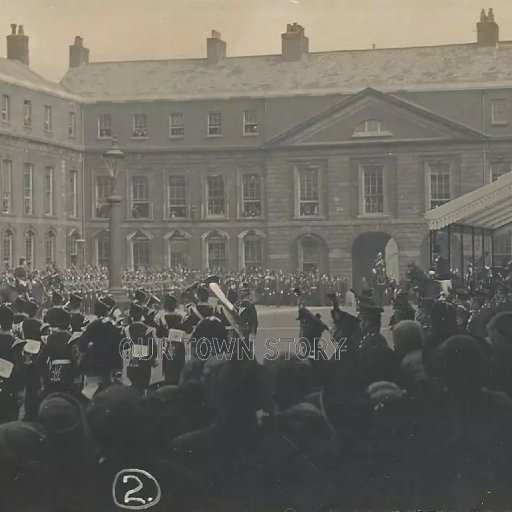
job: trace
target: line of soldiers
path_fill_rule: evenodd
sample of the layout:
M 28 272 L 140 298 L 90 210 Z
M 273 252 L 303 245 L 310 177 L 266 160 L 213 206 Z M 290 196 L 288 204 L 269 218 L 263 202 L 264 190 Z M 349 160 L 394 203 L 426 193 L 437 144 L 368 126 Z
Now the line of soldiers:
M 66 392 L 85 404 L 99 391 L 121 381 L 124 363 L 123 358 L 127 361 L 126 376 L 135 388 L 147 390 L 159 354 L 165 351 L 162 358 L 162 379 L 167 384 L 177 384 L 183 371 L 186 360 L 196 358 L 195 343 L 183 343 L 185 337 L 198 340 L 205 337 L 225 339 L 234 328 L 231 315 L 227 315 L 214 297 L 210 297 L 209 282 L 219 282 L 214 275 L 202 282 L 196 283 L 187 290 L 191 299 L 183 314 L 177 310 L 178 302 L 175 296 L 166 293 L 163 302 L 141 289 L 136 291 L 126 316 L 117 308 L 114 298 L 107 294 L 95 301 L 93 316 L 87 318 L 82 311 L 82 295 L 70 293 L 66 302 L 62 293 L 54 289 L 51 298 L 52 305 L 39 316 L 40 306 L 33 298 L 23 295 L 18 296 L 14 302 L 0 304 L 0 423 L 23 418 L 29 420 L 36 417 L 39 404 L 44 397 L 55 392 Z M 250 288 L 244 283 L 239 289 L 231 288 L 226 292 L 234 309 L 252 337 L 256 334 L 258 326 L 256 309 L 250 298 Z

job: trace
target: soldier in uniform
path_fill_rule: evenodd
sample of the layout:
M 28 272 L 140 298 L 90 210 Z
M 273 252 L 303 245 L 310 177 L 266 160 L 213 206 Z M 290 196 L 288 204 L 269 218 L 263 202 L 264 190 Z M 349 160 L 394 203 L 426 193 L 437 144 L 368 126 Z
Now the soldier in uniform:
M 250 298 L 250 289 L 248 283 L 244 282 L 240 288 L 240 302 L 239 313 L 241 317 L 246 323 L 249 329 L 249 334 L 253 336 L 257 335 L 258 323 L 258 317 L 256 308 Z
M 144 312 L 143 307 L 136 300 L 130 304 L 129 317 L 131 321 L 123 330 L 123 343 L 129 340 L 131 347 L 131 352 L 127 370 L 127 377 L 135 388 L 145 391 L 149 386 L 151 378 L 151 370 L 156 361 L 157 353 L 156 338 L 157 340 L 156 330 L 142 322 Z
M 375 349 L 385 349 L 389 348 L 386 339 L 380 334 L 381 326 L 381 316 L 384 310 L 374 300 L 371 295 L 366 295 L 359 297 L 357 308 L 359 312 L 358 318 L 360 319 L 361 332 L 362 338 L 359 347 L 360 350 Z
M 50 335 L 43 336 L 44 344 L 37 357 L 36 364 L 43 376 L 43 381 L 44 393 L 59 391 L 65 392 L 73 394 L 77 394 L 77 390 L 74 382 L 77 374 L 78 362 L 78 349 L 73 347 L 73 342 L 71 338 L 70 325 L 71 317 L 68 311 L 61 307 L 53 307 L 48 310 L 46 317 L 51 329 Z
M 39 306 L 33 299 L 27 301 L 25 305 L 26 318 L 21 322 L 21 329 L 20 329 L 23 339 L 29 339 L 39 341 L 41 340 L 41 333 L 42 323 L 37 317 Z
M 191 334 L 195 326 L 202 320 L 215 314 L 215 309 L 208 303 L 209 295 L 209 290 L 205 284 L 199 284 L 196 289 L 195 294 L 197 302 L 196 304 L 189 304 L 187 307 L 187 313 L 182 325 L 183 330 L 188 334 Z
M 81 333 L 85 323 L 86 318 L 81 309 L 82 300 L 83 300 L 81 295 L 75 292 L 71 292 L 67 303 L 65 307 L 69 312 L 71 317 L 71 329 L 73 333 Z
M 163 314 L 159 316 L 157 334 L 160 339 L 166 339 L 168 344 L 168 350 L 165 351 L 162 363 L 162 368 L 164 381 L 169 384 L 178 385 L 183 368 L 185 364 L 185 346 L 183 342 L 173 341 L 168 339 L 170 330 L 183 330 L 182 325 L 183 317 L 180 313 L 176 312 L 177 302 L 176 298 L 172 295 L 168 293 L 164 297 L 164 310 Z
M 390 320 L 389 325 L 392 328 L 398 323 L 403 320 L 415 320 L 416 313 L 413 307 L 409 302 L 409 294 L 407 290 L 402 289 L 397 291 L 394 301 L 394 312 Z
M 16 346 L 19 342 L 12 331 L 14 316 L 14 312 L 10 306 L 3 303 L 0 307 L 0 422 L 4 422 L 13 421 L 18 419 L 18 411 L 17 394 L 20 388 L 19 378 L 16 376 L 17 370 Z
M 122 372 L 123 364 L 120 352 L 120 346 L 122 338 L 121 331 L 114 323 L 110 315 L 112 307 L 99 298 L 94 305 L 94 314 L 96 318 L 86 326 L 79 342 L 81 357 L 81 368 L 87 379 L 87 389 L 85 393 L 88 399 L 90 394 L 95 393 L 109 386 Z

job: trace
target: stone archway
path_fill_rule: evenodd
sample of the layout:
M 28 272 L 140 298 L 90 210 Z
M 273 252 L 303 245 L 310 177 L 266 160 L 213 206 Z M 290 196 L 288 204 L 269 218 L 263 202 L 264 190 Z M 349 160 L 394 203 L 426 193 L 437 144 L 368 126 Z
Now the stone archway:
M 388 275 L 397 279 L 399 278 L 399 249 L 395 240 L 387 232 L 366 232 L 356 237 L 352 246 L 352 284 L 356 291 L 360 293 L 363 282 L 363 278 L 370 287 L 372 280 L 372 270 L 377 255 L 380 251 L 385 257 Z

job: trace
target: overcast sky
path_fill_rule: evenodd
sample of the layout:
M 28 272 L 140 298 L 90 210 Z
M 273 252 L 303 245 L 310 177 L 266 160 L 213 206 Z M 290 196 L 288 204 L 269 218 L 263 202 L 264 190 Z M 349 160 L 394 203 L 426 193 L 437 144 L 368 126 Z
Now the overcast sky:
M 0 34 L 7 35 L 10 31 L 10 23 L 24 24 L 26 34 L 30 36 L 30 59 L 32 68 L 47 78 L 59 80 L 66 70 L 68 63 L 68 48 L 77 34 L 83 36 L 92 61 L 158 59 L 205 56 L 205 40 L 212 28 L 220 31 L 227 44 L 228 55 L 247 55 L 280 53 L 280 36 L 287 24 L 295 21 L 303 25 L 310 40 L 310 52 L 339 49 L 370 48 L 373 43 L 378 47 L 426 45 L 468 42 L 476 41 L 476 22 L 482 7 L 493 7 L 499 24 L 501 40 L 512 40 L 512 0 L 494 0 L 488 5 L 483 4 L 484 0 L 0 0 L 3 24 Z M 5 37 L 0 37 L 0 56 L 6 56 Z

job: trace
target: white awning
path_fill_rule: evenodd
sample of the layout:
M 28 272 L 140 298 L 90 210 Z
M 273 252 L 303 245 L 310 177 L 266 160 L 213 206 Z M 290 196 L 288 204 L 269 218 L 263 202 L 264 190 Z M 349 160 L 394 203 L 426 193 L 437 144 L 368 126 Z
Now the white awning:
M 432 210 L 426 211 L 425 218 L 428 223 L 429 230 L 435 231 L 452 224 L 456 224 L 489 230 L 498 230 L 512 223 L 512 172 L 508 172 L 492 183 L 472 191 Z

